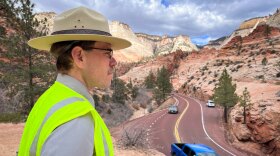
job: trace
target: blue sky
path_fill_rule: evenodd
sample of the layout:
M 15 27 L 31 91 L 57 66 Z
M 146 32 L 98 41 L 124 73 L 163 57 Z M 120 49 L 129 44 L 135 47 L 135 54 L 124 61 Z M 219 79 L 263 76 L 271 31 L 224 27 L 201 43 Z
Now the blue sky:
M 51 12 L 60 13 L 68 9 L 80 6 L 84 6 L 95 10 L 103 14 L 111 21 L 115 20 L 120 21 L 129 25 L 133 31 L 139 33 L 139 32 L 154 35 L 167 35 L 171 36 L 182 35 L 188 35 L 195 44 L 205 44 L 210 40 L 216 39 L 225 36 L 229 35 L 236 29 L 237 29 L 242 21 L 255 17 L 266 16 L 275 12 L 277 8 L 280 8 L 280 0 L 74 0 L 71 1 L 67 0 L 31 0 L 35 5 L 35 12 Z

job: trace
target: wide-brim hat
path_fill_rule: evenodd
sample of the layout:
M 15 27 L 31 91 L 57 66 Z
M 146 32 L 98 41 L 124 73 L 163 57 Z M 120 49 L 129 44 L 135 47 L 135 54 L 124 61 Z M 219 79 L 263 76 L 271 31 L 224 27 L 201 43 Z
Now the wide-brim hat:
M 111 44 L 111 48 L 114 50 L 118 50 L 126 48 L 132 45 L 128 40 L 116 37 L 114 37 L 110 34 L 108 20 L 104 16 L 97 12 L 93 10 L 89 9 L 85 7 L 79 7 L 64 12 L 61 14 L 55 17 L 54 21 L 53 32 L 49 35 L 40 37 L 32 39 L 28 41 L 28 45 L 36 49 L 49 51 L 53 43 L 64 41 L 74 41 L 76 40 L 81 41 L 85 40 L 86 41 L 99 41 Z

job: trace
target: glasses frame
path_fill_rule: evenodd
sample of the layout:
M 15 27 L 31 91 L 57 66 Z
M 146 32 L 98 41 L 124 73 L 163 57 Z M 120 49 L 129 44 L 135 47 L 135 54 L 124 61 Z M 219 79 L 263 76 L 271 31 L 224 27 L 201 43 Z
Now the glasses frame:
M 100 48 L 90 47 L 89 50 L 95 50 L 93 49 L 98 50 L 106 51 L 109 52 L 105 54 L 108 54 L 110 60 L 111 58 L 112 60 L 113 54 L 113 49 L 110 48 L 106 49 Z

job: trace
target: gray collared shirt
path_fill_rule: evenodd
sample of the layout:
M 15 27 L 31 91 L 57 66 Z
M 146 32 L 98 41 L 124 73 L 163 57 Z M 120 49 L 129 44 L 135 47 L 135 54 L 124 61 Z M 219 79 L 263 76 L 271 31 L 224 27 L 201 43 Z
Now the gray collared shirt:
M 56 128 L 48 138 L 42 147 L 41 156 L 92 156 L 94 149 L 94 123 L 90 113 L 72 120 Z M 94 106 L 94 101 L 92 97 L 89 93 L 87 89 L 81 82 L 74 78 L 70 76 L 66 75 L 58 74 L 57 81 L 63 84 L 82 95 Z

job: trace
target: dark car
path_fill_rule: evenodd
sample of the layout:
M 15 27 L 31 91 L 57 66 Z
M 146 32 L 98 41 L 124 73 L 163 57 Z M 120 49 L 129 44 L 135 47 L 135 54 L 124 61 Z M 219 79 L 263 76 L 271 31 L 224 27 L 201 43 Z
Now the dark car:
M 169 105 L 168 112 L 168 113 L 173 114 L 177 114 L 178 112 L 178 107 L 175 105 L 171 105 L 170 107 Z

